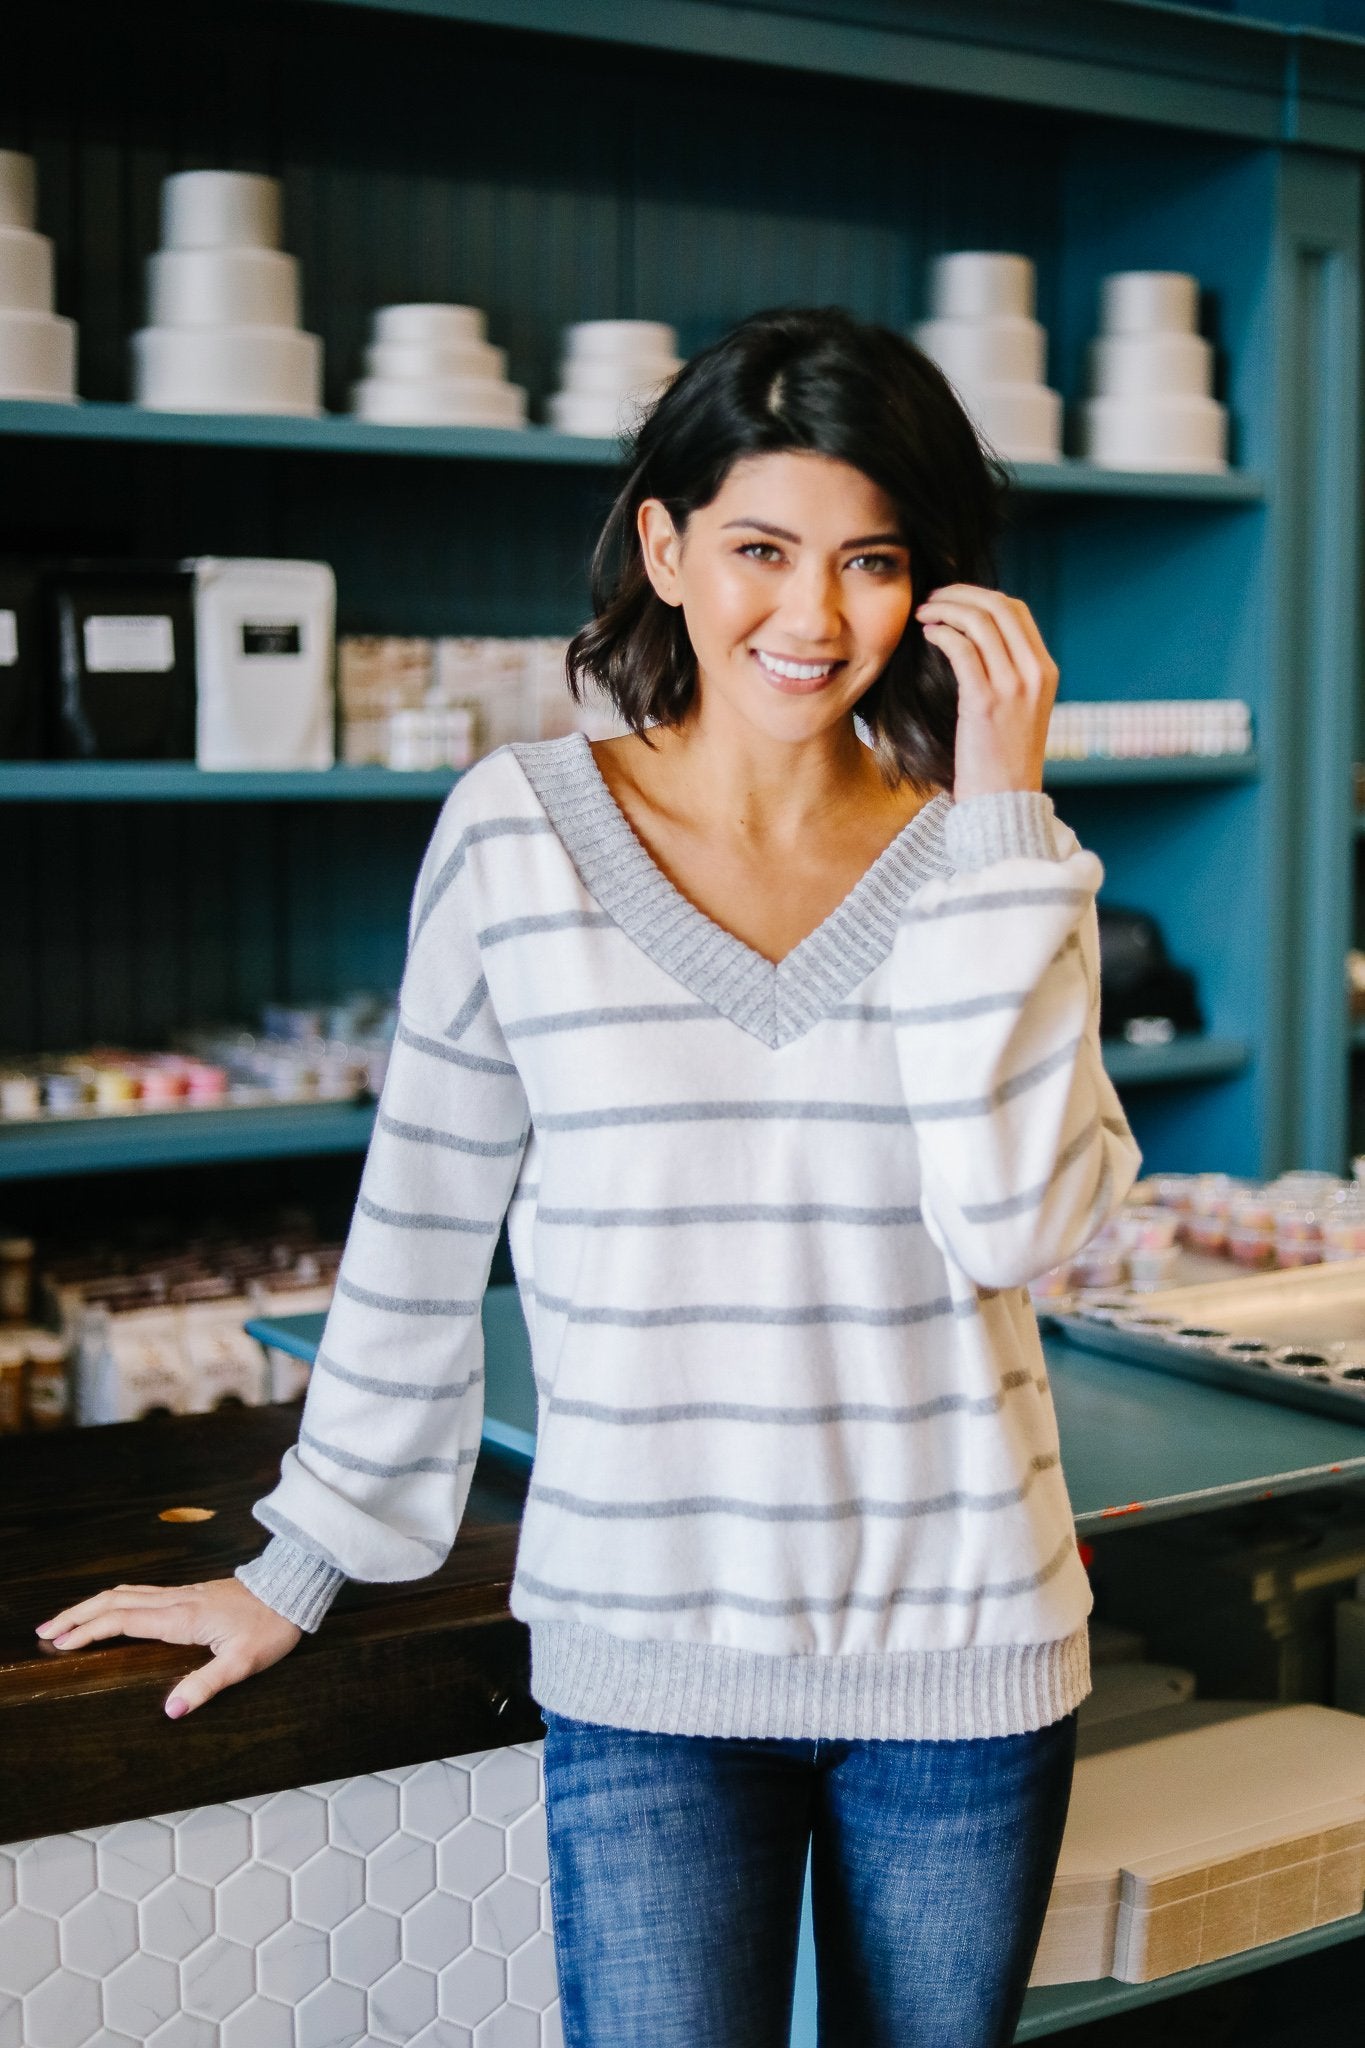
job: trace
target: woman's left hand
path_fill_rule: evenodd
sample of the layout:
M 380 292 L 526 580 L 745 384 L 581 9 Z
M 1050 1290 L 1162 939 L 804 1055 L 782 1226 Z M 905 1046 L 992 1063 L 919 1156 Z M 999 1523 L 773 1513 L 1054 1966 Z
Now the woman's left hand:
M 934 591 L 915 609 L 926 638 L 948 658 L 958 682 L 958 714 L 953 799 L 1012 790 L 1041 790 L 1047 732 L 1059 674 L 1026 603 L 998 591 L 964 584 L 949 584 Z

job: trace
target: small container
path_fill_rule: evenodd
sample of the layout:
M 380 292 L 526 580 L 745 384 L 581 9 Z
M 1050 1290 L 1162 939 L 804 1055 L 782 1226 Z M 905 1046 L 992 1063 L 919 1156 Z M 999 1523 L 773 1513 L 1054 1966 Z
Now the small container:
M 1230 1223 L 1227 1230 L 1225 1248 L 1227 1256 L 1237 1264 L 1252 1268 L 1273 1267 L 1276 1263 L 1277 1249 L 1274 1231 Z
M 1236 1188 L 1229 1199 L 1228 1220 L 1230 1230 L 1249 1231 L 1273 1234 L 1276 1203 L 1271 1190 L 1262 1184 L 1251 1182 Z
M 1127 1259 L 1121 1250 L 1098 1246 L 1092 1241 L 1072 1263 L 1072 1272 L 1075 1285 L 1083 1289 L 1094 1288 L 1113 1288 L 1123 1284 L 1127 1271 Z
M 1178 1233 L 1178 1217 L 1170 1210 L 1156 1205 L 1128 1207 L 1122 1210 L 1116 1219 L 1121 1239 L 1130 1255 L 1136 1251 L 1159 1251 L 1175 1247 Z
M 1173 1244 L 1165 1247 L 1133 1247 L 1128 1254 L 1129 1282 L 1136 1292 L 1150 1292 L 1172 1284 L 1174 1273 L 1179 1257 L 1179 1248 Z
M 35 1245 L 32 1239 L 25 1237 L 0 1238 L 0 1322 L 23 1323 L 29 1318 L 32 1309 Z
M 70 1399 L 67 1345 L 61 1337 L 51 1332 L 36 1330 L 28 1333 L 25 1409 L 28 1426 L 34 1430 L 62 1427 L 69 1421 Z
M 20 1336 L 0 1332 L 0 1435 L 16 1434 L 22 1429 L 24 1416 L 24 1387 L 27 1346 Z
M 1185 1173 L 1170 1173 L 1151 1177 L 1147 1184 L 1150 1189 L 1149 1200 L 1160 1206 L 1173 1209 L 1179 1213 L 1187 1212 L 1193 1205 L 1194 1192 L 1198 1176 Z
M 80 1070 L 62 1067 L 52 1070 L 44 1077 L 43 1088 L 44 1104 L 50 1115 L 73 1115 L 82 1108 L 89 1098 L 90 1091 L 86 1075 Z
M 0 1119 L 27 1120 L 40 1116 L 42 1107 L 41 1083 L 35 1074 L 10 1071 L 0 1074 Z
M 1321 1213 L 1320 1224 L 1325 1260 L 1343 1260 L 1365 1256 L 1365 1189 L 1357 1190 L 1352 1189 L 1344 1192 L 1324 1207 Z

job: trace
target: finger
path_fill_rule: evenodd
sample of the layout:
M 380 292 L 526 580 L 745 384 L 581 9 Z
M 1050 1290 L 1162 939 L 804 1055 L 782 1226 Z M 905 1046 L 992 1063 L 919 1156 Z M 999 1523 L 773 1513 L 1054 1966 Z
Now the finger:
M 131 1596 L 140 1605 L 147 1606 L 182 1600 L 186 1589 L 141 1585 L 119 1585 L 73 1604 L 37 1627 L 36 1632 L 43 1639 L 50 1640 L 74 1626 L 104 1613 L 112 1606 L 127 1605 Z
M 946 656 L 952 667 L 961 691 L 966 691 L 968 697 L 979 696 L 989 698 L 993 693 L 976 648 L 970 640 L 950 625 L 925 625 L 925 637 Z
M 124 1636 L 132 1638 L 184 1643 L 194 1641 L 193 1622 L 188 1608 L 117 1606 L 50 1639 L 52 1647 L 64 1652 L 81 1648 L 93 1643 Z
M 220 1653 L 179 1681 L 165 1702 L 165 1712 L 169 1718 L 178 1719 L 200 1707 L 219 1692 L 249 1675 L 249 1667 L 242 1661 L 227 1653 Z
M 980 654 L 986 675 L 997 692 L 1013 696 L 1023 681 L 992 613 L 959 601 L 934 602 L 923 609 L 922 621 L 949 625 L 970 640 Z
M 933 593 L 927 603 L 935 606 L 941 598 L 948 604 L 963 605 L 988 615 L 993 620 L 1018 675 L 1033 687 L 1045 686 L 1054 680 L 1055 666 L 1026 604 L 1001 592 L 973 586 L 947 586 L 944 591 Z

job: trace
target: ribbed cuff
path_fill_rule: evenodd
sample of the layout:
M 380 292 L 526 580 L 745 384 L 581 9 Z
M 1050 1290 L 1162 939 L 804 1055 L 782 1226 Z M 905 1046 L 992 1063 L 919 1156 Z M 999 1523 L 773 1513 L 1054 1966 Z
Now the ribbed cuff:
M 259 1556 L 237 1570 L 235 1576 L 259 1599 L 291 1623 L 310 1633 L 317 1631 L 339 1589 L 346 1583 L 346 1574 L 319 1557 L 280 1536 L 274 1536 Z
M 532 1622 L 532 1695 L 542 1708 L 576 1719 L 642 1731 L 735 1738 L 957 1740 L 1030 1733 L 1071 1713 L 1090 1690 L 1087 1627 L 1064 1639 L 1036 1644 L 975 1645 L 963 1649 L 837 1656 L 757 1654 L 718 1644 L 623 1639 L 586 1624 L 539 1620 Z
M 975 872 L 1007 858 L 1024 857 L 1056 861 L 1059 857 L 1053 830 L 1055 813 L 1051 797 L 1044 792 L 1008 791 L 973 796 L 954 803 L 945 822 L 945 843 L 954 867 L 959 872 Z

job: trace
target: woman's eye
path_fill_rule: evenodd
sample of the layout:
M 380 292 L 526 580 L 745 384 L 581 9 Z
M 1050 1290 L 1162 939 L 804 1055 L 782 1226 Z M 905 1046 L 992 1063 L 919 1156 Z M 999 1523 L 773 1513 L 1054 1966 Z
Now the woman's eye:
M 850 566 L 864 568 L 876 575 L 887 576 L 895 574 L 900 568 L 899 558 L 888 554 L 865 554 L 851 559 Z
M 764 561 L 781 560 L 781 550 L 774 545 L 766 542 L 750 542 L 742 545 L 738 551 L 741 555 Z

